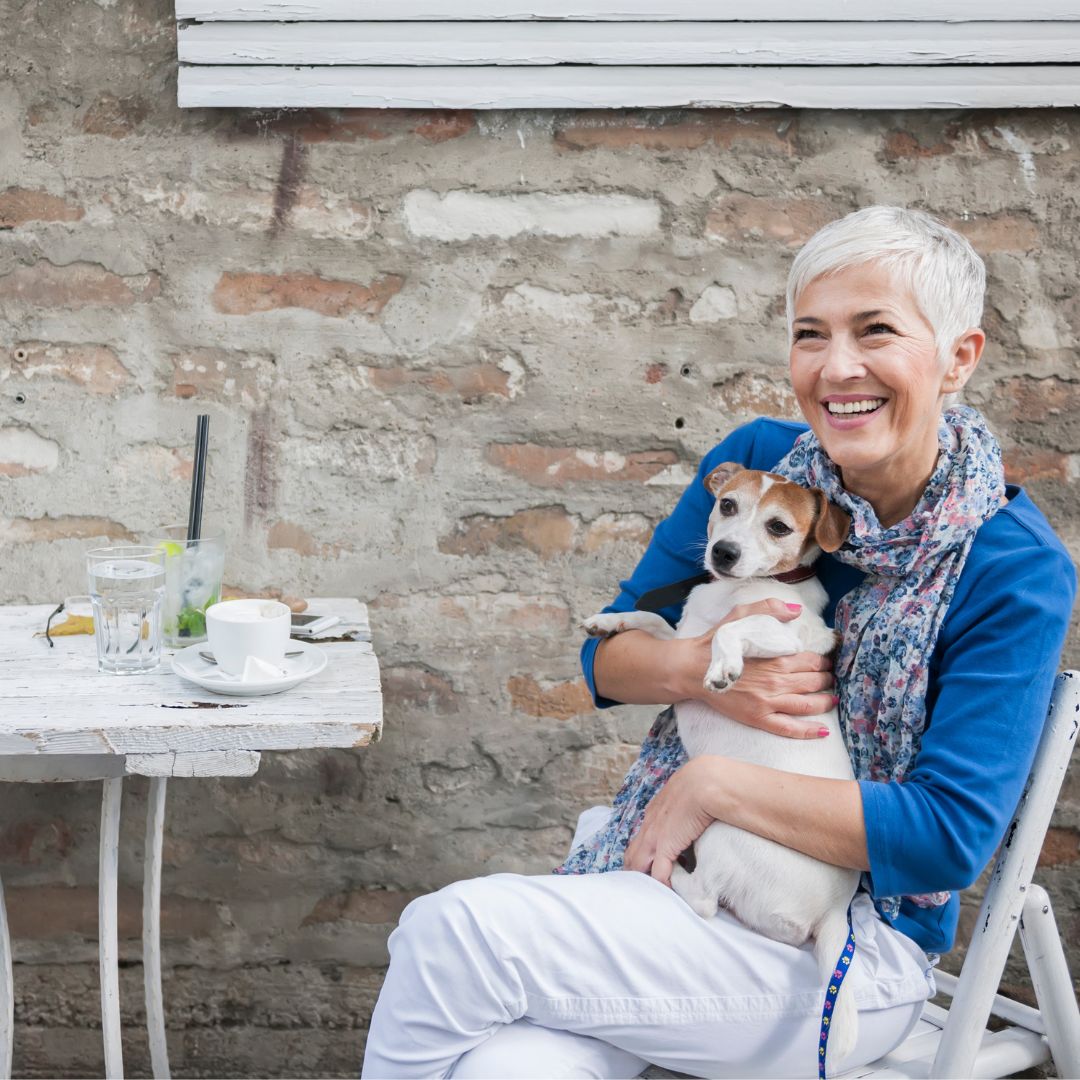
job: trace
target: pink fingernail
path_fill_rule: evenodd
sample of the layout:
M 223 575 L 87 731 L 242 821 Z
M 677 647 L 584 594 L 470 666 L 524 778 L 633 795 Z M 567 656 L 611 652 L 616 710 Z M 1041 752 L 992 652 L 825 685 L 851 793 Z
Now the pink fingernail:
M 828 728 L 823 727 L 818 730 L 818 737 L 823 738 L 829 736 L 830 732 Z
M 801 611 L 802 605 L 794 603 L 786 603 L 785 606 L 791 611 L 796 612 Z
M 840 698 L 834 694 L 832 697 L 832 704 L 834 707 L 838 705 Z

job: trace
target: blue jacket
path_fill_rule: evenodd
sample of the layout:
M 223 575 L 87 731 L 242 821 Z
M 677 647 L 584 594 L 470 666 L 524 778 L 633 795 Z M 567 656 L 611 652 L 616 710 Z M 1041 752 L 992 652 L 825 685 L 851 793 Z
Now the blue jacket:
M 927 724 L 915 762 L 904 783 L 860 781 L 870 867 L 864 882 L 875 897 L 953 890 L 951 901 L 939 908 L 920 908 L 904 900 L 894 925 L 928 952 L 947 952 L 953 945 L 959 913 L 958 891 L 972 885 L 993 855 L 1019 799 L 1037 748 L 1076 593 L 1076 572 L 1068 554 L 1043 515 L 1021 488 L 1007 485 L 1008 503 L 978 530 L 936 643 L 928 674 Z M 737 429 L 703 458 L 696 482 L 686 489 L 671 516 L 658 525 L 646 552 L 608 611 L 628 611 L 645 591 L 692 576 L 703 568 L 694 559 L 701 552 L 713 499 L 700 480 L 722 461 L 736 461 L 749 468 L 770 470 L 785 456 L 806 424 L 761 418 Z M 832 626 L 837 601 L 863 579 L 863 573 L 826 555 L 818 562 L 819 577 L 829 596 L 826 619 Z M 598 641 L 587 639 L 580 655 L 586 680 L 599 708 L 619 703 L 596 696 L 592 665 Z M 681 614 L 681 604 L 660 613 L 674 626 Z

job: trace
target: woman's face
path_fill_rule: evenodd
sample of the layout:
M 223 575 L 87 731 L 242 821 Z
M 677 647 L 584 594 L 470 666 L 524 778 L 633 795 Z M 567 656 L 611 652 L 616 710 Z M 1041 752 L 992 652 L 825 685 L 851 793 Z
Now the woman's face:
M 944 396 L 962 385 L 969 373 L 952 360 L 944 369 L 938 362 L 933 330 L 920 312 L 908 288 L 898 285 L 890 272 L 873 262 L 814 279 L 803 291 L 795 306 L 789 367 L 793 387 L 803 413 L 828 456 L 841 470 L 845 487 L 874 501 L 870 492 L 892 489 L 921 491 L 938 457 L 937 429 Z M 969 368 L 973 369 L 982 345 L 982 331 L 973 331 L 979 342 Z

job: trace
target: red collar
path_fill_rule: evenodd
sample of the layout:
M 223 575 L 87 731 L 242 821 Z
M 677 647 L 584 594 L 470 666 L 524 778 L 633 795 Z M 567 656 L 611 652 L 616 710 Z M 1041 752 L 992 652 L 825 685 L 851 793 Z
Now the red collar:
M 814 577 L 816 572 L 813 565 L 801 566 L 789 571 L 771 576 L 773 580 L 787 584 L 796 584 Z

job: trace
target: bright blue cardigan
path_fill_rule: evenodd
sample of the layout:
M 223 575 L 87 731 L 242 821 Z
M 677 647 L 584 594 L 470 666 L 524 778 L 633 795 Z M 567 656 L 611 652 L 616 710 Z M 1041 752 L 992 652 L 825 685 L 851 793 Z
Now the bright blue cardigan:
M 953 897 L 942 907 L 926 909 L 904 900 L 894 925 L 928 952 L 943 953 L 953 946 L 959 913 L 958 891 L 971 886 L 993 855 L 1019 799 L 1038 744 L 1076 592 L 1076 572 L 1070 557 L 1041 512 L 1020 487 L 1007 485 L 1008 503 L 979 529 L 962 572 L 933 653 L 928 676 L 928 721 L 914 765 L 903 783 L 860 781 L 870 865 L 864 884 L 875 898 L 952 889 Z M 806 424 L 761 418 L 737 429 L 703 458 L 696 481 L 686 489 L 671 516 L 658 525 L 647 550 L 608 611 L 626 611 L 646 591 L 696 574 L 713 499 L 700 480 L 722 461 L 736 461 L 749 468 L 770 470 L 785 456 Z M 863 578 L 861 572 L 826 555 L 818 563 L 819 577 L 829 595 L 826 620 L 832 625 L 837 602 Z M 598 642 L 589 638 L 580 652 L 585 678 L 599 708 L 619 703 L 596 695 L 592 663 Z M 681 615 L 681 604 L 660 612 L 673 626 Z

